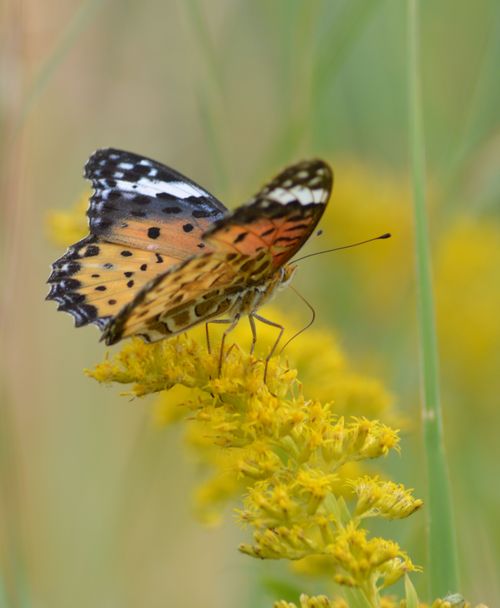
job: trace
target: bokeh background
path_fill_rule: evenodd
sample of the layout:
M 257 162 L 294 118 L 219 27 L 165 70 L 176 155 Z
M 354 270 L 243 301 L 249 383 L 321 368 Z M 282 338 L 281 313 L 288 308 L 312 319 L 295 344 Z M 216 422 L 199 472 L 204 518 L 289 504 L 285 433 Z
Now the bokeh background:
M 386 472 L 426 497 L 419 418 L 419 383 L 412 228 L 408 170 L 406 30 L 406 3 L 399 0 L 145 0 L 137 3 L 130 0 L 4 0 L 0 7 L 1 350 L 0 383 L 0 606 L 79 607 L 262 607 L 273 603 L 262 582 L 270 567 L 239 554 L 236 548 L 243 536 L 229 511 L 222 528 L 207 529 L 192 519 L 191 493 L 199 472 L 182 444 L 182 429 L 156 427 L 152 422 L 153 399 L 130 401 L 88 379 L 81 371 L 104 357 L 96 328 L 74 331 L 71 321 L 44 301 L 49 265 L 64 250 L 47 237 L 47 212 L 69 209 L 83 193 L 82 165 L 96 147 L 116 146 L 154 157 L 193 177 L 231 207 L 241 203 L 283 164 L 313 154 L 333 164 L 337 181 L 333 198 L 322 224 L 324 234 L 307 245 L 308 252 L 392 231 L 393 239 L 350 251 L 316 257 L 303 263 L 295 284 L 316 308 L 320 324 L 333 328 L 358 372 L 379 378 L 392 393 L 404 424 L 403 454 L 385 462 Z M 499 107 L 500 5 L 496 0 L 423 0 L 421 40 L 430 217 L 446 438 L 456 513 L 464 596 L 500 606 L 500 477 L 500 383 Z M 425 564 L 424 517 L 422 513 L 390 526 L 390 533 L 418 563 Z M 298 300 L 286 293 L 276 304 L 297 316 L 308 316 Z M 417 586 L 425 595 L 425 575 L 413 577 Z

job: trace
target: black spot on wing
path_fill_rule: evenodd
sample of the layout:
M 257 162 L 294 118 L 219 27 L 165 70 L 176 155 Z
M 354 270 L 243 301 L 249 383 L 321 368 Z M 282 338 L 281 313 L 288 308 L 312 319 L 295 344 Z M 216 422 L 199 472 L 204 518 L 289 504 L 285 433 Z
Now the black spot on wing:
M 160 228 L 156 227 L 149 227 L 147 233 L 149 238 L 152 239 L 157 239 L 160 235 Z
M 234 243 L 236 244 L 241 242 L 248 236 L 248 232 L 241 232 L 241 233 L 237 235 L 238 236 L 234 239 Z

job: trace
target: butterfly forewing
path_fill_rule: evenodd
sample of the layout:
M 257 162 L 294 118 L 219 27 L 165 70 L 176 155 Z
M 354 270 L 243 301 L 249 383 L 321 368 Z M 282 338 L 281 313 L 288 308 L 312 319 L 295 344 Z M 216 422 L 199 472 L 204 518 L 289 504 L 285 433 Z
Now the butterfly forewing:
M 138 155 L 114 149 L 98 150 L 91 156 L 85 167 L 85 175 L 92 183 L 94 190 L 88 210 L 90 235 L 72 247 L 53 264 L 53 271 L 49 279 L 51 289 L 47 298 L 57 301 L 60 309 L 73 315 L 78 326 L 93 322 L 97 323 L 101 328 L 151 280 L 167 268 L 209 248 L 201 236 L 213 222 L 223 216 L 227 210 L 215 197 L 186 177 L 160 163 Z
M 231 250 L 253 255 L 262 250 L 268 250 L 272 256 L 275 268 L 282 266 L 297 252 L 313 231 L 322 215 L 331 192 L 333 177 L 329 166 L 320 159 L 302 162 L 287 168 L 262 189 L 249 203 L 236 209 L 233 214 L 216 222 L 206 233 L 205 240 L 209 246 L 217 250 Z
M 114 149 L 99 150 L 92 155 L 85 166 L 85 177 L 92 182 L 94 193 L 90 200 L 88 213 L 90 232 L 108 241 L 165 253 L 181 260 L 206 247 L 201 237 L 212 223 L 223 216 L 227 211 L 223 204 L 201 187 L 176 171 L 160 163 L 138 155 Z

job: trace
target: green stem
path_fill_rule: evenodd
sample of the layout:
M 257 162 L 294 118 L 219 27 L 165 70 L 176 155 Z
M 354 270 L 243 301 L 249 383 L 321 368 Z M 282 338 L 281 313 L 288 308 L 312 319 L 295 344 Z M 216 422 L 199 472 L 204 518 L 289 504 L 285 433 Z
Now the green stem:
M 426 207 L 425 176 L 425 152 L 421 103 L 418 36 L 418 0 L 408 0 L 408 28 L 409 120 L 414 210 L 416 271 L 418 292 L 417 300 L 420 340 L 422 402 L 421 411 L 425 445 L 428 491 L 428 516 L 429 590 L 432 598 L 440 597 L 458 589 L 458 567 L 451 493 L 444 447 L 440 398 L 438 354 L 436 334 Z

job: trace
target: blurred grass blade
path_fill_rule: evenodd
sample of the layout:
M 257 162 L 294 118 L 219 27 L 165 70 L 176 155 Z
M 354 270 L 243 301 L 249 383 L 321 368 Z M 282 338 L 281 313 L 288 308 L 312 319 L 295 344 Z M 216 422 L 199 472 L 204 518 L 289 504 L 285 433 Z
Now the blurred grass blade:
M 437 344 L 426 209 L 425 186 L 425 154 L 420 87 L 418 36 L 418 0 L 408 0 L 408 42 L 409 106 L 410 151 L 412 171 L 417 287 L 418 291 L 417 300 L 420 340 L 422 403 L 421 411 L 425 445 L 428 489 L 428 500 L 427 505 L 429 562 L 427 566 L 431 597 L 438 597 L 458 588 L 458 568 L 452 503 L 443 438 L 439 383 Z
M 81 4 L 75 15 L 62 34 L 56 45 L 54 50 L 42 64 L 34 81 L 26 94 L 24 103 L 19 118 L 16 131 L 22 127 L 29 113 L 37 100 L 45 88 L 58 67 L 65 58 L 80 34 L 91 21 L 98 9 L 102 8 L 108 0 L 88 0 Z
M 317 37 L 317 45 L 315 63 L 312 74 L 310 99 L 310 112 L 312 124 L 312 140 L 313 146 L 319 146 L 324 139 L 324 130 L 323 115 L 319 110 L 320 101 L 328 98 L 328 90 L 335 86 L 339 72 L 349 54 L 373 16 L 378 9 L 381 3 L 374 0 L 352 0 L 341 5 L 340 15 L 336 12 L 321 14 L 321 22 Z M 326 3 L 330 10 L 336 8 L 334 3 Z
M 218 93 L 222 93 L 223 89 L 223 78 L 219 62 L 215 48 L 208 29 L 207 19 L 203 14 L 202 9 L 198 0 L 187 0 L 184 5 L 193 31 L 194 37 L 199 47 L 200 55 L 206 67 L 209 78 L 207 79 L 211 84 L 215 84 Z
M 419 602 L 417 594 L 415 589 L 409 577 L 405 575 L 405 590 L 406 608 L 419 608 Z
M 221 193 L 227 195 L 228 187 L 228 180 L 224 164 L 220 143 L 220 136 L 217 129 L 217 122 L 215 116 L 215 111 L 211 105 L 207 93 L 206 95 L 200 86 L 197 90 L 197 98 L 199 113 L 205 135 L 205 139 L 212 163 L 217 189 Z
M 208 24 L 198 0 L 188 0 L 184 5 L 187 18 L 193 33 L 193 38 L 197 45 L 200 57 L 205 66 L 208 77 L 204 77 L 197 89 L 197 101 L 201 120 L 210 157 L 212 161 L 218 192 L 227 195 L 228 183 L 221 147 L 217 116 L 224 113 L 223 74 L 220 62 L 208 28 Z

